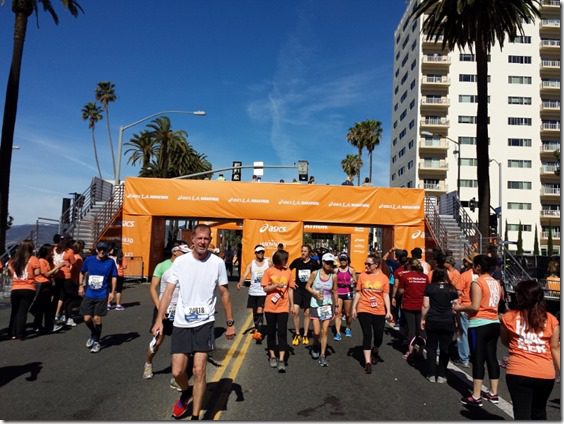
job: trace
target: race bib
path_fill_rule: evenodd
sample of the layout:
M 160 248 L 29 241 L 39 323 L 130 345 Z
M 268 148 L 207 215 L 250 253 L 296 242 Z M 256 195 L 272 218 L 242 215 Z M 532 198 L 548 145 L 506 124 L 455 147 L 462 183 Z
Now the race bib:
M 207 320 L 209 317 L 209 313 L 206 312 L 206 308 L 203 306 L 191 306 L 189 307 L 185 307 L 185 319 L 187 322 L 202 321 Z
M 255 275 L 255 284 L 260 284 L 263 276 L 264 271 L 263 273 L 262 269 L 261 271 L 257 271 Z
M 88 281 L 88 285 L 91 289 L 96 290 L 98 290 L 102 288 L 104 282 L 104 278 L 103 276 L 95 275 L 89 275 Z
M 372 308 L 376 308 L 377 306 L 377 298 L 375 297 L 370 297 L 369 300 L 371 309 Z
M 271 301 L 274 305 L 275 304 L 281 299 L 281 295 L 278 293 L 277 293 L 271 297 Z
M 302 270 L 298 270 L 298 278 L 300 282 L 307 282 L 311 273 L 312 272 L 308 269 L 304 269 Z
M 330 320 L 333 316 L 332 310 L 332 306 L 330 305 L 325 305 L 317 308 L 318 314 L 320 320 Z

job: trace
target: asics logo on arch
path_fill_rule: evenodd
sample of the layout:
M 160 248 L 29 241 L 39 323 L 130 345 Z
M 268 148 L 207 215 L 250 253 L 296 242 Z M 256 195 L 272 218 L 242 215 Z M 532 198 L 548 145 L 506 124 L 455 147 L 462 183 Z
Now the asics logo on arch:
M 288 231 L 287 227 L 285 226 L 275 226 L 268 224 L 264 224 L 259 228 L 259 232 L 262 233 L 268 232 L 275 233 L 284 233 Z

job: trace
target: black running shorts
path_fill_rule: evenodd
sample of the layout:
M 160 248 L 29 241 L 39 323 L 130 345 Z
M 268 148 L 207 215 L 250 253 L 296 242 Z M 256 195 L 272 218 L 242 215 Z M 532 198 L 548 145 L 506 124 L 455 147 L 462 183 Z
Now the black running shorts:
M 191 328 L 183 328 L 174 326 L 171 338 L 171 353 L 173 354 L 177 353 L 192 354 L 198 352 L 209 352 L 215 350 L 214 322 L 210 322 L 200 326 Z

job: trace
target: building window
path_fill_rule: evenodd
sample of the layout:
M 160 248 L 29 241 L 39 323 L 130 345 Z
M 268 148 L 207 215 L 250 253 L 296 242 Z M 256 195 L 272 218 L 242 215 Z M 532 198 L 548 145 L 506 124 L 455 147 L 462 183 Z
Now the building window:
M 417 38 L 416 41 L 415 39 L 411 45 L 411 49 L 412 51 L 416 48 L 417 44 Z
M 399 138 L 400 140 L 405 137 L 406 133 L 406 129 L 403 129 L 399 134 Z
M 478 182 L 477 180 L 461 179 L 460 182 L 460 187 L 469 188 L 477 188 L 478 186 Z
M 391 177 L 391 179 L 393 182 L 396 178 L 396 173 L 393 173 Z
M 408 145 L 408 149 L 412 149 L 414 145 L 414 141 L 413 139 L 409 141 Z
M 463 166 L 477 166 L 477 159 L 475 158 L 460 158 L 460 165 Z
M 517 138 L 509 138 L 508 141 L 508 146 L 515 147 L 531 147 L 532 145 L 532 141 L 531 139 Z
M 531 203 L 530 203 L 509 202 L 507 204 L 508 209 L 513 210 L 531 210 Z
M 413 89 L 414 88 L 416 84 L 416 80 L 415 79 L 411 82 L 410 87 L 410 89 Z
M 394 147 L 397 143 L 397 138 L 394 138 L 392 142 L 392 144 Z
M 532 105 L 532 98 L 530 97 L 523 97 L 509 96 L 508 99 L 508 104 L 528 105 Z
M 517 117 L 508 117 L 508 125 L 527 126 L 531 126 L 532 124 L 532 120 L 531 118 Z
M 459 103 L 477 103 L 477 95 L 459 95 Z
M 459 58 L 460 61 L 465 62 L 471 62 L 475 61 L 475 55 L 473 54 L 464 53 L 460 53 Z
M 508 167 L 511 168 L 532 168 L 532 161 L 530 160 L 508 160 Z
M 509 55 L 508 58 L 508 63 L 525 64 L 531 64 L 531 56 L 519 56 Z
M 408 76 L 407 71 L 402 77 L 400 83 L 402 85 L 404 84 Z
M 413 168 L 413 160 L 410 160 L 407 165 L 408 170 Z
M 526 190 L 531 190 L 532 188 L 532 183 L 528 181 L 508 181 L 507 184 L 507 189 Z
M 527 44 L 531 44 L 531 36 L 517 36 L 512 40 L 509 42 L 516 43 Z
M 532 226 L 527 224 L 507 224 L 507 230 L 510 231 L 519 231 L 519 226 L 521 226 L 521 230 L 524 232 L 531 232 L 532 230 Z
M 403 103 L 404 99 L 405 100 L 407 96 L 407 89 L 402 95 L 400 98 L 400 103 Z
M 476 145 L 476 137 L 460 136 L 462 137 L 458 137 L 458 140 L 459 144 L 464 145 Z
M 406 151 L 406 148 L 404 147 L 399 151 L 398 156 L 399 158 L 403 157 Z
M 406 117 L 407 113 L 407 109 L 406 109 L 401 113 L 400 117 L 400 121 L 401 121 Z
M 415 104 L 415 99 L 414 99 L 410 102 L 409 107 L 409 109 L 412 110 L 414 108 Z
M 477 80 L 477 75 L 475 74 L 459 74 L 459 82 L 476 82 Z M 490 82 L 491 78 L 491 77 L 489 74 L 487 78 L 488 83 Z
M 416 59 L 414 59 L 413 62 L 412 61 L 410 68 L 411 66 L 411 70 L 413 70 L 416 66 Z
M 467 124 L 476 124 L 477 122 L 477 117 L 475 116 L 471 116 L 459 115 L 458 118 L 458 123 Z
M 532 77 L 528 76 L 508 76 L 508 83 L 511 84 L 525 84 L 529 85 L 532 84 Z
M 398 123 L 397 119 L 396 121 L 394 121 L 393 127 L 394 129 L 397 128 Z
M 392 158 L 392 162 L 394 165 L 395 161 L 396 163 L 397 157 L 395 154 Z
M 397 102 L 394 106 L 394 111 L 397 111 L 398 110 L 398 106 L 399 106 Z
M 413 121 L 410 121 L 409 125 L 409 129 L 412 129 L 415 125 L 415 120 L 411 120 Z
M 405 171 L 405 167 L 401 167 L 398 171 L 398 176 L 402 176 L 403 175 Z

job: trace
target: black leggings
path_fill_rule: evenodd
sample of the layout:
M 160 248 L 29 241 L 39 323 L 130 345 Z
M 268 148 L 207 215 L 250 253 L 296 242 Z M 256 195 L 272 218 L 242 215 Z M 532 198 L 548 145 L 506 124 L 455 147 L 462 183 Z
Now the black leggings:
M 385 315 L 375 315 L 370 313 L 362 312 L 357 314 L 363 335 L 363 342 L 362 346 L 363 350 L 371 350 L 372 334 L 374 338 L 374 347 L 378 348 L 382 345 L 385 322 Z
M 472 370 L 472 377 L 483 381 L 485 373 L 484 362 L 487 366 L 489 379 L 499 379 L 500 375 L 500 368 L 497 357 L 497 345 L 500 332 L 500 323 L 492 323 L 483 326 L 468 328 L 468 340 L 471 354 Z
M 77 298 L 78 294 L 78 286 L 73 280 L 69 279 L 65 279 L 63 285 L 63 305 L 61 313 L 65 315 L 67 319 L 71 318 L 71 314 L 73 303 Z
M 278 313 L 266 312 L 265 314 L 267 325 L 267 348 L 274 351 L 285 352 L 288 350 L 287 337 L 287 333 L 288 313 Z
M 26 333 L 27 315 L 36 294 L 35 290 L 21 289 L 17 289 L 11 291 L 11 310 L 9 328 L 9 336 L 21 339 L 25 338 Z
M 34 323 L 33 325 L 36 330 L 43 326 L 47 330 L 51 330 L 53 326 L 53 320 L 54 312 L 52 308 L 51 300 L 53 293 L 53 287 L 52 283 L 48 282 L 39 284 L 37 289 L 38 291 L 31 311 L 34 316 Z
M 547 420 L 546 405 L 555 381 L 554 379 L 541 379 L 509 374 L 506 374 L 506 383 L 512 399 L 514 420 Z
M 411 343 L 412 339 L 417 336 L 425 337 L 425 334 L 423 330 L 422 331 L 420 326 L 421 318 L 421 310 L 413 311 L 402 309 L 402 314 L 404 317 L 406 325 L 406 333 L 407 343 Z
M 438 324 L 428 323 L 426 330 L 427 340 L 426 344 L 428 375 L 433 377 L 435 376 L 446 377 L 446 371 L 449 360 L 449 347 L 452 341 L 454 330 L 451 325 Z M 438 367 L 437 368 L 436 357 L 437 345 L 440 350 Z

